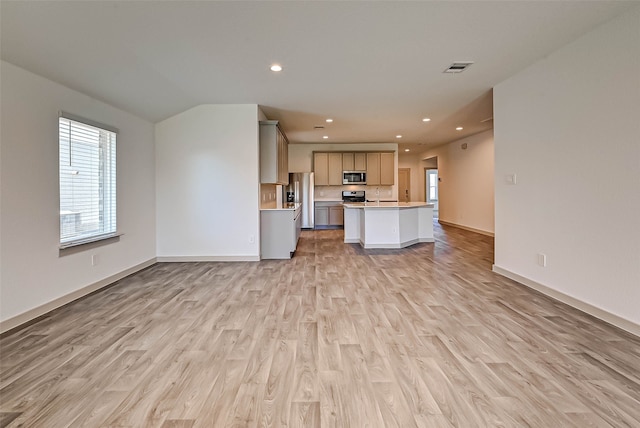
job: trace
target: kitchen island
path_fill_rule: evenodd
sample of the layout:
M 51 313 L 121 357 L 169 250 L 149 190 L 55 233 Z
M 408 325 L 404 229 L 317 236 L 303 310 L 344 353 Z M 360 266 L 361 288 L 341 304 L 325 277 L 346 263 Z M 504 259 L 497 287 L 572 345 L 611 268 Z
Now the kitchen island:
M 344 243 L 359 243 L 364 249 L 381 248 L 403 248 L 421 242 L 434 242 L 433 227 L 433 204 L 422 202 L 368 202 L 364 203 L 344 203 Z

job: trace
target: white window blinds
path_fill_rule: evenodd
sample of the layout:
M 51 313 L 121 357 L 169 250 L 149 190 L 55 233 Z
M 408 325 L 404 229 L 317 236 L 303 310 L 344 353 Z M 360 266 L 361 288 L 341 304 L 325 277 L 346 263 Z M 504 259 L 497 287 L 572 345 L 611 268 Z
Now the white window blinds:
M 59 119 L 59 152 L 60 218 L 60 243 L 63 248 L 107 238 L 115 235 L 117 230 L 116 221 L 116 132 L 106 126 L 97 125 L 87 120 L 78 121 L 76 117 L 62 113 Z

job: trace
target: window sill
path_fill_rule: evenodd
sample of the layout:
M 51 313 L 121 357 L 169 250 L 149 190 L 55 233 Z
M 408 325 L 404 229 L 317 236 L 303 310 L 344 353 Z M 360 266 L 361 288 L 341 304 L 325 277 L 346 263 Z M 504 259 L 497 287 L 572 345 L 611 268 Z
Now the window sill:
M 102 235 L 65 243 L 59 245 L 59 253 L 61 256 L 78 252 L 83 250 L 97 247 L 115 242 L 118 242 L 123 234 L 118 232 L 110 234 Z

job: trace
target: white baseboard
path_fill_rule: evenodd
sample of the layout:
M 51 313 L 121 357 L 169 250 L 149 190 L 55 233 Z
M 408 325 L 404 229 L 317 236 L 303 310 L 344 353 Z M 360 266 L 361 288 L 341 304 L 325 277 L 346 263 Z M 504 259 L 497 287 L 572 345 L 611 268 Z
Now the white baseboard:
M 604 321 L 628 332 L 636 336 L 640 337 L 640 325 L 614 314 L 565 294 L 549 287 L 500 267 L 494 264 L 492 268 L 493 272 L 497 273 L 559 301 Z
M 107 286 L 123 278 L 148 267 L 156 263 L 156 257 L 134 266 L 96 282 L 63 296 L 13 317 L 1 322 L 0 323 L 0 334 L 19 326 L 62 306 Z
M 260 257 L 252 255 L 234 255 L 232 256 L 161 256 L 157 257 L 157 262 L 228 262 L 251 261 L 260 261 Z
M 469 231 L 477 233 L 488 236 L 494 237 L 495 233 L 474 228 L 453 223 L 439 219 L 438 218 L 438 222 L 445 225 L 450 226 Z

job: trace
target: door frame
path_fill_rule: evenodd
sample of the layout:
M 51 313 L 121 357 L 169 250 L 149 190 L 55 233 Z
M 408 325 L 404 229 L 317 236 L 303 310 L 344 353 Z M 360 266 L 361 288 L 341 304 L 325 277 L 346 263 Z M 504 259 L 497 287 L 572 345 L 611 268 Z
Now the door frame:
M 406 201 L 401 201 L 400 188 L 399 183 L 400 185 L 400 180 L 399 176 L 401 171 L 405 172 L 406 170 L 407 176 L 407 183 L 408 201 L 412 200 L 411 199 L 411 168 L 398 168 L 398 202 L 408 202 Z

